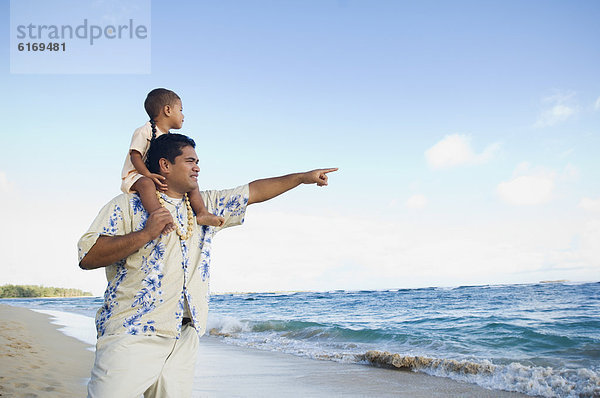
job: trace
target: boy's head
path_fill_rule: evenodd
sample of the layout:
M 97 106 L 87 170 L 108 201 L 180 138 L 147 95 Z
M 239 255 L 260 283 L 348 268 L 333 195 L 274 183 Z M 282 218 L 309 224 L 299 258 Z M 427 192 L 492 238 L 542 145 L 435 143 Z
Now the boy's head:
M 146 111 L 151 120 L 155 120 L 160 115 L 163 110 L 165 106 L 173 106 L 177 104 L 181 105 L 181 100 L 179 96 L 174 92 L 170 90 L 163 88 L 157 88 L 148 93 L 146 100 L 145 99 L 144 106 Z
M 158 137 L 154 140 L 152 142 L 147 153 L 146 166 L 151 173 L 160 174 L 160 168 L 159 161 L 162 157 L 166 159 L 171 163 L 175 163 L 175 158 L 183 154 L 182 149 L 187 146 L 195 147 L 195 143 L 193 139 L 181 134 L 171 133 L 173 134 L 165 134 Z

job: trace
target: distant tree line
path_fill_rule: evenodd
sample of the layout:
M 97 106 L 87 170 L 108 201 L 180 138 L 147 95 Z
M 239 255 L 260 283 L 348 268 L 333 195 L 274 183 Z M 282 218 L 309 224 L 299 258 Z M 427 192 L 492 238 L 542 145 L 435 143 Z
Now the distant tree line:
M 92 296 L 91 292 L 85 292 L 78 289 L 49 287 L 30 285 L 9 285 L 0 286 L 0 298 L 13 298 L 36 297 L 65 297 L 88 296 Z

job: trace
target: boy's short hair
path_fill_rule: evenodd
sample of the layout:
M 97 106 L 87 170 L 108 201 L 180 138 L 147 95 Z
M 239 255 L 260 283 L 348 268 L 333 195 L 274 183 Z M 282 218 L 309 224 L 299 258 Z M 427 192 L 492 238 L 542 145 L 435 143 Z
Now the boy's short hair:
M 159 115 L 165 105 L 173 105 L 177 100 L 181 100 L 179 96 L 174 92 L 170 90 L 163 88 L 158 88 L 149 92 L 146 98 L 144 103 L 144 107 L 150 119 L 154 119 Z
M 195 143 L 193 139 L 181 134 L 169 133 L 158 137 L 152 141 L 148 151 L 145 163 L 149 171 L 156 174 L 160 172 L 159 160 L 163 158 L 167 159 L 169 162 L 174 163 L 176 157 L 182 154 L 182 148 L 188 146 L 195 148 Z

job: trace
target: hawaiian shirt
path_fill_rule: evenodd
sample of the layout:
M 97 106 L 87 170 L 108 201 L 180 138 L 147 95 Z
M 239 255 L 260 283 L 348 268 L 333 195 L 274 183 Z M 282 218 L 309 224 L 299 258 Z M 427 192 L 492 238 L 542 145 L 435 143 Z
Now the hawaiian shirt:
M 160 236 L 146 244 L 135 253 L 105 268 L 108 284 L 104 296 L 104 302 L 96 316 L 97 337 L 116 334 L 151 335 L 179 338 L 184 308 L 187 302 L 187 311 L 199 335 L 205 333 L 208 310 L 211 248 L 213 236 L 221 229 L 243 223 L 249 195 L 248 184 L 233 189 L 201 192 L 207 209 L 211 213 L 225 218 L 224 226 L 218 227 L 194 225 L 194 233 L 186 240 L 181 240 L 175 232 Z M 103 207 L 89 229 L 78 242 L 79 262 L 85 256 L 100 236 L 112 236 L 123 235 L 144 229 L 149 213 L 143 208 L 139 194 L 120 194 Z M 182 231 L 187 230 L 187 209 L 183 199 L 174 199 L 162 194 L 166 207 L 171 213 L 175 222 Z

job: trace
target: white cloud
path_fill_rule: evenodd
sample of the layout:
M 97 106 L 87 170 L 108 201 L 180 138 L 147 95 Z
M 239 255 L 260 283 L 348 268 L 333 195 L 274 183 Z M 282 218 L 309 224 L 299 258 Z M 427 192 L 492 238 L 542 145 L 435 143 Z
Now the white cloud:
M 539 116 L 534 126 L 538 128 L 554 126 L 555 125 L 564 122 L 573 116 L 578 112 L 578 108 L 574 101 L 574 93 L 570 92 L 559 93 L 543 98 L 542 102 L 545 108 Z
M 474 164 L 485 163 L 491 159 L 501 146 L 497 143 L 494 143 L 485 148 L 481 153 L 476 154 L 471 147 L 469 136 L 460 134 L 453 134 L 446 136 L 440 141 L 426 151 L 425 156 L 428 163 L 432 168 L 437 169 L 446 168 L 466 164 Z
M 568 216 L 546 217 L 511 218 L 461 221 L 456 224 L 451 221 L 432 219 L 407 220 L 363 218 L 359 216 L 333 216 L 321 217 L 282 212 L 272 212 L 250 207 L 246 225 L 226 230 L 214 241 L 211 286 L 215 291 L 360 289 L 429 286 L 444 286 L 475 283 L 520 283 L 551 279 L 593 280 L 597 274 L 599 246 L 591 243 L 599 236 L 598 222 L 593 229 L 583 219 L 571 220 Z M 274 228 L 271 220 L 286 220 Z M 574 240 L 582 243 L 574 245 Z
M 592 219 L 587 221 L 582 231 L 579 235 L 581 239 L 578 255 L 581 259 L 581 263 L 588 264 L 595 270 L 596 277 L 595 280 L 598 280 L 598 269 L 600 269 L 600 245 L 597 244 L 600 240 L 600 219 Z
M 513 174 L 514 175 L 518 175 L 525 174 L 529 173 L 532 168 L 532 166 L 530 162 L 524 161 L 517 165 Z
M 579 179 L 580 177 L 580 173 L 579 168 L 569 163 L 565 167 L 563 171 L 560 176 L 560 179 L 564 181 L 575 181 Z
M 572 155 L 575 151 L 575 149 L 574 148 L 570 148 L 557 155 L 561 158 L 566 158 Z
M 545 203 L 551 200 L 555 191 L 558 186 L 575 182 L 579 180 L 580 176 L 579 168 L 568 162 L 562 171 L 549 170 L 539 167 L 534 167 L 528 162 L 522 162 L 516 166 L 511 179 L 499 183 L 497 187 L 497 192 L 502 199 L 506 202 L 513 205 L 536 205 Z
M 587 197 L 583 197 L 579 203 L 579 207 L 585 210 L 589 211 L 600 212 L 600 198 L 596 199 L 589 198 Z
M 556 174 L 542 171 L 530 172 L 528 163 L 521 163 L 516 170 L 517 175 L 508 181 L 502 182 L 497 186 L 497 192 L 504 201 L 510 204 L 517 205 L 535 205 L 545 203 L 551 199 L 555 184 Z
M 13 192 L 14 190 L 13 184 L 9 181 L 5 173 L 1 171 L 0 172 L 0 194 L 4 194 Z
M 9 180 L 8 185 L 12 192 L 8 195 L 0 195 L 0 218 L 3 226 L 0 230 L 0 245 L 2 252 L 0 284 L 29 284 L 73 288 L 80 288 L 100 295 L 106 286 L 106 281 L 103 270 L 83 271 L 77 265 L 77 255 L 76 242 L 89 226 L 100 208 L 97 198 L 90 197 L 83 202 L 75 196 L 71 197 L 60 196 L 56 197 L 46 196 L 42 202 L 36 197 L 25 194 L 18 189 L 13 189 Z M 4 189 L 4 178 L 0 174 L 0 190 Z
M 600 221 L 585 224 L 566 215 L 536 219 L 517 219 L 453 221 L 435 219 L 381 218 L 367 214 L 326 215 L 304 214 L 282 211 L 270 211 L 268 206 L 254 205 L 249 208 L 245 225 L 224 230 L 215 240 L 212 252 L 211 287 L 214 291 L 249 291 L 359 289 L 436 286 L 488 283 L 519 283 L 551 279 L 596 280 L 600 256 Z M 41 205 L 22 197 L 7 207 L 0 207 L 0 217 L 10 228 L 0 229 L 0 241 L 4 247 L 0 283 L 26 283 L 79 288 L 101 294 L 106 285 L 104 270 L 82 271 L 77 267 L 75 246 L 78 238 L 84 232 L 102 204 L 95 200 L 82 202 L 59 200 Z M 31 251 L 31 241 L 25 236 L 34 236 L 37 250 Z
M 421 209 L 425 207 L 428 203 L 428 198 L 421 194 L 416 194 L 408 198 L 408 199 L 405 203 L 406 207 L 413 209 Z
M 597 97 L 599 98 L 595 101 L 594 106 L 594 110 L 600 110 L 600 97 Z

